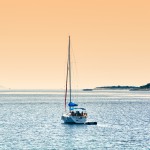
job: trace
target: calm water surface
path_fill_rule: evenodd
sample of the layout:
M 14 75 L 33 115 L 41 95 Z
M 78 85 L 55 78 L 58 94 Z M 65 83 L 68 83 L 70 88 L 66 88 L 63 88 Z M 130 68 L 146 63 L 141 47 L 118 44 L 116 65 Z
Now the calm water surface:
M 64 91 L 6 91 L 0 92 L 0 149 L 5 150 L 20 150 L 25 149 L 42 150 L 83 150 L 87 149 L 106 150 L 150 150 L 150 92 L 122 91 L 109 91 L 104 91 L 85 92 L 79 91 L 74 93 L 73 97 L 80 107 L 85 107 L 88 112 L 88 117 L 89 121 L 97 121 L 99 125 L 66 125 L 61 122 L 60 118 L 64 109 Z

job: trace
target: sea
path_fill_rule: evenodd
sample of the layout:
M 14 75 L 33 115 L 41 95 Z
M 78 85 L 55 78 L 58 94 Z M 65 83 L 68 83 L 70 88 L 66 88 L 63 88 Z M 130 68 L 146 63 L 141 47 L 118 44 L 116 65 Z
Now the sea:
M 74 90 L 72 95 L 72 100 L 77 103 L 78 103 L 79 107 L 86 108 L 88 115 L 88 121 L 92 121 L 97 122 L 97 125 L 90 125 L 64 124 L 61 119 L 61 116 L 65 109 L 64 102 L 64 90 L 1 90 L 0 93 L 0 150 L 150 150 L 150 92 L 146 91 L 109 90 L 87 91 L 78 90 Z

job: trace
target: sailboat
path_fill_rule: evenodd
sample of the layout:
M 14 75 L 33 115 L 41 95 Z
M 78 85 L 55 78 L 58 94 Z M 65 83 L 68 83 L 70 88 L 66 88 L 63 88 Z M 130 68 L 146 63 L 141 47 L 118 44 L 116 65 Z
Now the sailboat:
M 65 98 L 65 112 L 62 114 L 61 119 L 65 122 L 63 123 L 78 124 L 82 124 L 86 123 L 87 117 L 87 113 L 85 108 L 80 108 L 79 109 L 78 104 L 77 104 L 72 101 L 72 96 L 71 81 L 71 62 L 70 47 L 70 35 L 69 38 L 68 53 L 67 67 L 66 82 Z M 66 105 L 67 101 L 66 103 L 68 92 L 68 83 L 69 85 L 69 102 L 68 104 L 69 110 L 67 113 L 66 109 Z

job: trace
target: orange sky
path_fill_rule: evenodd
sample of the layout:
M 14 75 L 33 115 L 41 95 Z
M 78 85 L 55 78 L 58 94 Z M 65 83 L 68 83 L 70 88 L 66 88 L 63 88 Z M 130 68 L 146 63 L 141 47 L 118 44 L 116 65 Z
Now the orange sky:
M 114 85 L 142 85 L 150 82 L 150 31 L 150 0 L 128 0 L 124 1 L 120 0 L 78 0 L 74 1 L 70 0 L 41 0 L 28 0 L 24 1 L 18 0 L 6 0 L 0 2 L 0 84 L 8 88 L 51 89 L 59 88 L 58 89 L 64 88 L 65 83 L 66 63 L 68 40 L 68 35 L 71 34 L 71 41 L 77 68 L 77 79 L 73 79 L 76 85 L 78 82 L 78 88 L 92 88 L 97 86 Z

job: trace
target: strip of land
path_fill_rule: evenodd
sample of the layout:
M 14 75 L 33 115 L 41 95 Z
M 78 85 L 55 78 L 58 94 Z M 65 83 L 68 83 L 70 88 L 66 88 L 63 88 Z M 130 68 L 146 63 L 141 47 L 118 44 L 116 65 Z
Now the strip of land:
M 139 86 L 119 86 L 121 85 L 115 86 L 108 86 L 96 87 L 92 89 L 83 89 L 83 91 L 87 91 L 100 90 L 123 90 L 138 91 L 150 91 L 150 83 L 149 83 L 145 85 L 144 85 L 137 87 Z

